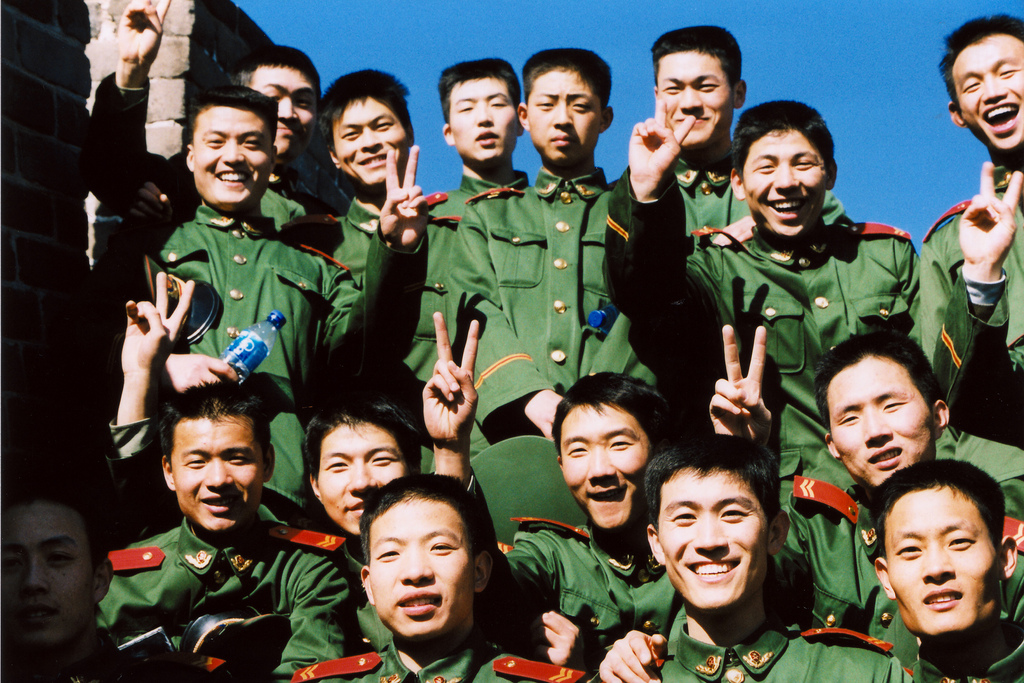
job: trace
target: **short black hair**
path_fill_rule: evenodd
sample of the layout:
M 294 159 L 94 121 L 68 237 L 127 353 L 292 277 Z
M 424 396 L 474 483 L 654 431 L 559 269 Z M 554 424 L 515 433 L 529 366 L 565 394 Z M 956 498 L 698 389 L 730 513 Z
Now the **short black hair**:
M 474 556 L 485 550 L 486 526 L 489 520 L 485 521 L 477 503 L 459 480 L 450 476 L 434 474 L 414 474 L 395 479 L 369 494 L 365 502 L 364 512 L 360 519 L 360 538 L 364 558 L 368 564 L 371 559 L 370 546 L 370 531 L 374 521 L 393 508 L 403 503 L 418 501 L 433 501 L 449 505 L 459 515 L 466 532 L 470 556 Z
M 351 104 L 369 99 L 382 103 L 392 111 L 409 135 L 414 134 L 406 99 L 409 94 L 408 89 L 393 75 L 377 70 L 362 70 L 339 77 L 328 89 L 322 98 L 318 120 L 320 129 L 330 149 L 334 152 L 334 126 L 343 116 L 345 111 Z
M 493 78 L 503 82 L 506 86 L 513 108 L 519 104 L 521 97 L 521 90 L 518 78 L 512 66 L 506 60 L 494 58 L 462 62 L 450 66 L 443 71 L 438 83 L 438 88 L 444 121 L 449 124 L 451 106 L 450 97 L 455 86 L 470 81 Z
M 936 376 L 927 357 L 917 342 L 900 332 L 888 329 L 851 337 L 826 352 L 817 364 L 814 381 L 816 405 L 826 430 L 830 429 L 830 410 L 828 402 L 828 389 L 838 374 L 868 358 L 880 358 L 888 360 L 904 368 L 927 404 L 931 406 L 943 396 Z
M 774 101 L 758 105 L 747 110 L 740 116 L 733 136 L 732 159 L 733 168 L 741 175 L 752 144 L 766 136 L 793 131 L 800 133 L 806 137 L 822 156 L 829 173 L 835 173 L 834 144 L 833 139 L 824 120 L 816 110 L 806 104 L 790 101 Z
M 318 479 L 323 440 L 332 432 L 342 426 L 355 428 L 365 425 L 373 426 L 388 432 L 395 439 L 405 462 L 412 473 L 418 471 L 420 464 L 420 446 L 421 436 L 414 419 L 408 410 L 382 392 L 354 392 L 336 400 L 316 413 L 306 428 L 302 451 L 306 471 L 314 480 Z
M 88 542 L 91 565 L 94 569 L 106 560 L 108 553 L 113 547 L 113 538 L 111 533 L 112 521 L 110 511 L 96 505 L 94 489 L 84 490 L 75 486 L 71 481 L 55 484 L 51 481 L 24 486 L 12 487 L 3 495 L 2 511 L 5 516 L 15 507 L 28 506 L 36 502 L 50 503 L 66 507 L 77 513 L 82 520 Z
M 270 447 L 270 419 L 261 396 L 233 382 L 221 382 L 192 387 L 179 394 L 175 394 L 160 404 L 159 425 L 161 447 L 164 455 L 168 457 L 173 453 L 175 428 L 182 420 L 198 420 L 207 419 L 213 421 L 228 419 L 244 418 L 250 422 L 255 440 L 266 455 Z
M 319 74 L 310 58 L 303 52 L 293 47 L 274 45 L 268 45 L 254 50 L 234 64 L 229 73 L 231 84 L 250 87 L 253 75 L 259 68 L 287 68 L 299 72 L 313 87 L 316 97 L 320 97 L 320 79 Z
M 565 419 L 573 409 L 585 407 L 601 412 L 603 408 L 611 406 L 622 410 L 633 417 L 644 431 L 652 447 L 667 436 L 670 420 L 670 412 L 668 402 L 658 391 L 643 381 L 623 374 L 608 372 L 601 372 L 582 377 L 567 391 L 557 406 L 552 426 L 553 439 L 560 451 L 561 430 Z
M 756 496 L 770 523 L 780 511 L 780 459 L 778 453 L 740 437 L 721 435 L 714 435 L 683 441 L 667 442 L 656 449 L 648 465 L 645 477 L 645 485 L 651 523 L 657 528 L 663 486 L 678 473 L 685 470 L 692 470 L 700 479 L 715 474 L 725 474 L 734 476 L 748 485 Z
M 189 102 L 187 120 L 190 139 L 195 132 L 195 122 L 199 115 L 208 109 L 216 107 L 224 107 L 248 111 L 254 113 L 266 122 L 270 135 L 270 140 L 273 141 L 277 125 L 277 104 L 273 99 L 246 86 L 228 85 L 209 89 L 198 92 Z
M 964 461 L 952 460 L 934 460 L 915 464 L 896 471 L 875 490 L 875 498 L 878 514 L 876 525 L 879 537 L 882 541 L 881 551 L 884 557 L 886 553 L 885 541 L 887 520 L 897 502 L 908 494 L 926 490 L 949 489 L 975 506 L 985 524 L 994 546 L 998 549 L 1003 537 L 1005 506 L 1004 495 L 998 483 L 989 475 L 976 466 Z
M 732 34 L 724 28 L 713 26 L 692 26 L 667 32 L 657 39 L 651 49 L 653 58 L 655 76 L 657 80 L 660 60 L 667 55 L 685 52 L 695 52 L 713 57 L 719 61 L 723 71 L 729 80 L 729 85 L 735 85 L 741 78 L 742 58 L 739 46 Z
M 577 74 L 593 91 L 600 101 L 603 109 L 609 104 L 612 83 L 610 66 L 600 57 L 590 50 L 575 48 L 559 48 L 540 51 L 529 58 L 523 68 L 523 82 L 527 101 L 528 101 L 536 79 L 551 71 L 565 71 Z
M 939 70 L 944 82 L 951 102 L 958 104 L 957 94 L 952 72 L 955 61 L 963 50 L 993 35 L 1008 35 L 1024 43 L 1024 20 L 1004 14 L 999 14 L 975 19 L 967 22 L 948 35 L 945 40 L 946 49 L 939 63 Z

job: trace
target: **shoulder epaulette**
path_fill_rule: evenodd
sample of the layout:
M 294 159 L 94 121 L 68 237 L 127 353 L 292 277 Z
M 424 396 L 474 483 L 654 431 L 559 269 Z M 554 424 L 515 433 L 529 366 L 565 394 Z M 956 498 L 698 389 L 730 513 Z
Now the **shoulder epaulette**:
M 826 482 L 812 479 L 797 475 L 794 480 L 793 496 L 800 499 L 816 501 L 829 507 L 841 513 L 852 523 L 856 524 L 859 514 L 859 507 L 851 496 L 841 489 Z
M 882 223 L 864 222 L 864 223 L 855 223 L 853 232 L 858 235 L 863 236 L 876 236 L 881 235 L 895 237 L 909 241 L 912 239 L 911 235 L 905 231 L 899 229 Z
M 432 207 L 438 204 L 440 204 L 448 200 L 448 194 L 444 192 L 436 192 L 426 197 L 427 206 Z
M 515 546 L 508 544 L 499 541 L 497 544 L 498 548 L 503 554 L 507 554 L 513 550 Z
M 1004 517 L 1004 524 L 1003 535 L 1011 537 L 1014 541 L 1017 547 L 1019 553 L 1024 554 L 1024 522 L 1010 517 Z
M 107 554 L 115 572 L 142 569 L 151 569 L 159 567 L 166 556 L 164 552 L 157 546 L 147 546 L 149 547 L 132 548 L 112 551 Z
M 296 247 L 307 252 L 318 256 L 326 260 L 337 267 L 344 270 L 349 271 L 350 269 L 344 264 L 323 251 L 309 245 L 301 244 L 297 244 Z
M 554 527 L 554 530 L 563 532 L 567 531 L 589 540 L 589 533 L 583 529 L 558 521 L 540 518 L 526 517 L 511 518 L 513 522 L 518 522 L 522 528 L 529 528 L 534 526 L 538 526 L 548 528 Z
M 745 241 L 738 238 L 725 229 L 706 226 L 693 231 L 691 235 L 696 238 L 710 237 L 714 236 L 711 243 L 719 246 L 737 246 L 746 251 Z
M 526 193 L 519 189 L 504 187 L 506 188 L 492 188 L 487 190 L 467 199 L 465 203 L 469 205 L 484 199 L 505 198 L 515 196 L 522 196 Z
M 431 215 L 429 219 L 431 222 L 440 223 L 459 223 L 462 217 L 453 215 L 451 216 L 435 216 Z
M 881 640 L 852 630 L 841 628 L 816 628 L 802 632 L 801 636 L 807 640 L 818 641 L 844 642 L 855 645 L 865 646 L 888 654 L 894 646 L 890 643 Z
M 282 226 L 282 230 L 301 225 L 336 225 L 339 221 L 335 216 L 328 214 L 305 214 L 294 218 Z
M 955 216 L 963 212 L 970 204 L 970 200 L 965 200 L 955 205 L 945 212 L 930 228 L 922 241 L 927 242 L 934 232 L 948 224 Z
M 493 663 L 493 670 L 496 674 L 508 677 L 532 680 L 550 683 L 577 683 L 585 674 L 581 671 L 548 663 L 544 663 L 511 656 L 496 659 Z
M 292 677 L 291 682 L 296 683 L 321 679 L 331 677 L 365 673 L 374 669 L 381 663 L 381 657 L 375 653 L 361 654 L 322 662 L 298 669 Z
M 168 662 L 211 672 L 226 662 L 225 660 L 190 652 L 166 652 L 157 654 L 142 660 L 143 664 L 146 662 Z
M 283 525 L 279 525 L 269 529 L 269 534 L 273 537 L 312 547 L 333 551 L 344 545 L 345 538 L 341 536 L 326 534 L 314 531 L 299 529 Z

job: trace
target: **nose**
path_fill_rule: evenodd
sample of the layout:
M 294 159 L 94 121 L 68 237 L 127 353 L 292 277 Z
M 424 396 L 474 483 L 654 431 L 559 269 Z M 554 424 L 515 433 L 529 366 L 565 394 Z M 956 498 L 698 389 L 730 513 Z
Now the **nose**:
M 239 162 L 244 160 L 243 150 L 241 145 L 236 140 L 228 140 L 222 149 L 222 157 L 224 161 L 228 163 Z
M 689 113 L 702 109 L 702 103 L 695 88 L 685 87 L 680 94 L 679 99 L 679 109 Z
M 46 569 L 45 564 L 40 558 L 34 557 L 28 558 L 22 575 L 21 592 L 26 595 L 34 595 L 47 592 L 48 588 L 48 573 Z
M 891 439 L 892 433 L 887 420 L 876 410 L 866 410 L 862 416 L 865 439 L 869 446 L 876 447 L 888 442 Z
M 794 187 L 797 183 L 795 175 L 791 166 L 786 163 L 781 163 L 775 171 L 774 184 L 776 188 L 787 188 Z
M 588 478 L 592 481 L 611 478 L 617 477 L 617 472 L 612 463 L 609 451 L 605 448 L 601 447 L 594 447 L 590 454 L 589 461 Z
M 569 125 L 571 122 L 571 111 L 569 103 L 566 101 L 560 101 L 555 107 L 553 113 L 553 118 L 555 125 Z
M 434 575 L 429 558 L 429 549 L 425 547 L 409 547 L 402 553 L 400 578 L 403 584 L 410 585 L 422 585 L 432 583 Z
M 294 117 L 295 113 L 291 98 L 289 97 L 283 97 L 278 102 L 278 119 L 290 119 Z
M 205 468 L 205 483 L 207 487 L 211 489 L 230 485 L 234 482 L 229 467 L 224 461 L 218 458 L 213 458 Z
M 366 463 L 358 461 L 354 461 L 349 469 L 350 475 L 350 489 L 354 492 L 365 492 L 375 488 L 379 488 L 379 484 L 371 477 L 370 468 Z
M 982 83 L 983 91 L 983 96 L 986 101 L 996 100 L 1005 95 L 1006 89 L 1000 78 L 993 74 L 989 74 L 984 78 Z
M 373 152 L 378 150 L 383 146 L 377 132 L 368 127 L 362 131 L 359 141 L 360 147 L 363 151 Z
M 701 515 L 696 524 L 696 531 L 695 546 L 698 551 L 705 555 L 713 554 L 713 552 L 727 547 L 727 543 L 722 528 L 722 523 L 715 515 Z
M 949 551 L 944 547 L 929 544 L 924 550 L 923 559 L 924 579 L 926 583 L 937 584 L 943 583 L 955 577 L 955 572 L 952 564 L 950 560 Z
M 492 124 L 494 118 L 491 106 L 484 105 L 477 107 L 476 113 L 476 121 L 478 125 L 485 126 Z

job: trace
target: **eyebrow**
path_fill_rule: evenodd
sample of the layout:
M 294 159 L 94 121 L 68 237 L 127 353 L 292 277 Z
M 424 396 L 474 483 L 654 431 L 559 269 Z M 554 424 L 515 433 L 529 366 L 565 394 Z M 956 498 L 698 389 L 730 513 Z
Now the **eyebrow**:
M 977 533 L 977 530 L 972 528 L 971 524 L 964 522 L 958 522 L 949 524 L 937 530 L 939 535 L 946 535 L 960 531 Z M 917 529 L 903 530 L 896 530 L 896 541 L 908 539 L 923 539 L 930 534 L 931 529 L 927 528 L 922 531 Z
M 444 537 L 449 538 L 460 543 L 464 543 L 463 535 L 457 533 L 453 530 L 446 528 L 441 528 L 433 531 L 423 536 L 421 540 L 432 540 L 439 537 Z M 380 544 L 389 543 L 389 542 L 404 546 L 408 544 L 410 540 L 417 540 L 415 539 L 405 539 L 392 536 L 388 536 L 377 539 L 373 543 L 373 548 L 375 548 Z
M 748 496 L 736 496 L 716 501 L 711 507 L 711 509 L 722 508 L 732 505 L 739 505 L 748 509 L 754 509 L 756 506 L 756 502 Z M 695 502 L 683 499 L 671 502 L 665 506 L 665 513 L 668 514 L 682 508 L 701 509 L 704 507 Z
M 63 534 L 59 534 L 54 536 L 44 539 L 35 545 L 43 546 L 69 545 L 76 548 L 80 545 L 73 537 Z M 7 542 L 2 544 L 2 550 L 6 552 L 11 551 L 15 551 L 27 549 L 27 545 L 23 543 Z

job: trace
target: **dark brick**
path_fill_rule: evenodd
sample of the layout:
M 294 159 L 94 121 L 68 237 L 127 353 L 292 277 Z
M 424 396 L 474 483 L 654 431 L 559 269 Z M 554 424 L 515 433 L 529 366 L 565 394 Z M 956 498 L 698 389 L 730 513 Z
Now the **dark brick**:
M 18 70 L 4 66 L 1 78 L 3 114 L 11 120 L 44 134 L 52 134 L 55 130 L 54 96 L 52 88 Z
M 5 282 L 14 281 L 17 276 L 16 257 L 13 244 L 13 239 L 9 230 L 4 229 L 0 235 L 0 240 L 2 240 L 2 252 L 0 252 L 0 278 Z
M 209 54 L 213 54 L 216 50 L 217 32 L 217 26 L 219 22 L 214 18 L 210 11 L 203 2 L 196 2 L 194 6 L 195 16 L 192 33 L 190 37 L 192 41 L 198 45 Z
M 88 263 L 84 253 L 52 243 L 28 238 L 18 238 L 16 244 L 20 281 L 29 286 L 64 292 L 73 292 L 80 288 L 88 272 Z
M 8 60 L 11 64 L 16 64 L 20 63 L 17 47 L 17 21 L 15 13 L 6 6 L 2 6 L 2 18 L 0 21 L 0 48 L 3 59 Z
M 229 79 L 222 66 L 212 59 L 205 50 L 198 49 L 193 46 L 190 55 L 190 68 L 188 74 L 189 79 L 199 87 L 193 87 L 191 91 L 186 90 L 186 97 L 191 96 L 198 89 L 204 89 L 227 84 Z
M 38 26 L 23 21 L 19 26 L 18 47 L 22 55 L 31 55 L 33 58 L 22 60 L 26 69 L 48 82 L 62 87 L 83 97 L 88 97 L 91 89 L 90 66 L 82 45 L 63 39 L 53 32 L 45 30 Z
M 59 345 L 65 345 L 66 340 L 75 333 L 75 325 L 81 321 L 81 316 L 70 298 L 66 296 L 47 295 L 42 298 L 41 305 L 44 335 L 47 345 L 51 347 Z
M 33 291 L 12 286 L 4 286 L 2 290 L 3 305 L 0 309 L 0 320 L 3 327 L 3 336 L 8 339 L 31 342 L 42 341 L 42 321 L 38 296 Z
M 85 211 L 82 202 L 70 199 L 56 198 L 53 201 L 55 231 L 58 241 L 66 246 L 84 251 L 88 246 L 88 219 Z
M 55 190 L 64 195 L 84 199 L 87 192 L 78 170 L 78 150 L 57 140 L 28 133 L 19 133 L 18 139 L 20 171 L 25 179 Z
M 91 37 L 90 20 L 90 14 L 88 8 L 83 0 L 58 0 L 57 9 L 59 23 L 65 34 L 69 35 L 83 44 L 88 43 Z
M 235 32 L 235 31 L 222 25 L 218 25 L 217 30 L 217 49 L 215 54 L 217 62 L 225 67 L 229 67 L 234 64 L 249 53 L 250 49 Z
M 207 8 L 215 18 L 227 26 L 228 29 L 234 32 L 237 26 L 239 11 L 236 5 L 229 0 L 200 0 L 205 4 Z
M 0 376 L 0 384 L 4 392 L 11 392 L 22 393 L 29 389 L 28 377 L 22 360 L 21 349 L 22 345 L 11 341 L 4 340 L 0 354 L 0 361 L 3 367 L 3 372 Z
M 53 0 L 5 0 L 5 2 L 18 9 L 27 16 L 40 22 L 48 24 L 53 21 L 55 8 Z
M 238 19 L 238 26 L 237 33 L 247 44 L 251 50 L 260 47 L 272 44 L 271 40 L 261 28 L 246 14 L 240 9 Z
M 5 226 L 22 231 L 48 236 L 54 235 L 54 214 L 51 202 L 51 195 L 47 192 L 4 180 L 2 186 L 3 203 L 0 207 L 0 219 Z
M 58 92 L 55 93 L 56 103 L 57 125 L 56 129 L 58 138 L 80 148 L 84 142 L 89 124 L 89 112 L 83 99 Z
M 0 130 L 0 155 L 2 155 L 2 170 L 6 173 L 16 173 L 17 169 L 16 138 L 14 130 L 5 123 Z

